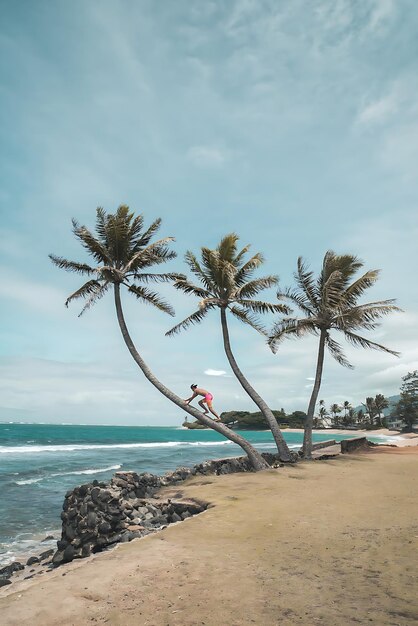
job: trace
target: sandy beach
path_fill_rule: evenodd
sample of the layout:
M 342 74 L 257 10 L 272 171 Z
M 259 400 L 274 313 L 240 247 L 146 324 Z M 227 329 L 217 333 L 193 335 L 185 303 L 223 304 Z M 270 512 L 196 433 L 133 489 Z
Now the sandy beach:
M 196 497 L 209 501 L 212 505 L 205 513 L 171 526 L 160 532 L 93 557 L 66 565 L 32 580 L 17 582 L 1 590 L 0 609 L 2 626 L 27 624 L 40 626 L 93 624 L 168 626 L 268 625 L 321 624 L 328 626 L 373 623 L 379 626 L 413 625 L 418 619 L 418 600 L 415 592 L 418 574 L 416 552 L 418 545 L 418 446 L 400 448 L 378 447 L 370 452 L 258 473 L 193 478 L 174 490 L 166 489 L 163 494 Z

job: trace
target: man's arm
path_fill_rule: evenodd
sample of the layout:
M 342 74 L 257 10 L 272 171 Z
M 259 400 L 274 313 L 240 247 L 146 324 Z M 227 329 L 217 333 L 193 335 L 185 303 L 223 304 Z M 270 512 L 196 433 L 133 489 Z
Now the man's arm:
M 194 392 L 192 396 L 189 398 L 185 400 L 185 403 L 189 404 L 198 394 Z

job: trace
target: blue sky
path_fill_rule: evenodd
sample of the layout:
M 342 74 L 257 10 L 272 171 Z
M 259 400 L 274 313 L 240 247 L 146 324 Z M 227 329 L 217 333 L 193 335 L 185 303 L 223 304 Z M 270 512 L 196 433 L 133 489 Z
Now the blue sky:
M 414 0 L 295 0 L 287 2 L 253 0 L 163 1 L 0 1 L 0 420 L 173 425 L 181 423 L 184 414 L 167 402 L 142 377 L 122 343 L 110 295 L 79 320 L 77 304 L 65 310 L 65 297 L 79 286 L 79 278 L 51 266 L 48 252 L 76 260 L 86 259 L 71 233 L 71 217 L 92 227 L 97 205 L 111 211 L 124 202 L 148 220 L 163 217 L 162 235 L 175 235 L 178 257 L 170 269 L 184 270 L 183 252 L 214 245 L 231 230 L 266 256 L 265 273 L 279 274 L 282 285 L 290 284 L 298 255 L 303 255 L 317 270 L 327 248 L 360 255 L 367 269 L 381 268 L 381 277 L 368 299 L 395 297 L 405 312 L 386 319 L 374 338 L 403 353 L 401 358 L 346 348 L 356 370 L 348 372 L 327 358 L 321 395 L 328 403 L 349 400 L 356 405 L 368 395 L 397 393 L 402 375 L 418 367 L 418 301 L 416 285 L 418 218 L 417 206 L 418 124 L 418 9 Z M 125 299 L 127 320 L 136 343 L 157 375 L 184 398 L 192 381 L 212 390 L 218 411 L 253 407 L 231 374 L 222 349 L 218 317 L 214 315 L 201 326 L 171 340 L 163 337 L 173 320 Z M 238 363 L 273 408 L 306 409 L 315 368 L 316 340 L 287 342 L 274 357 L 257 334 L 232 322 L 231 336 Z M 168 288 L 163 290 L 173 303 L 179 319 L 193 310 L 194 301 Z

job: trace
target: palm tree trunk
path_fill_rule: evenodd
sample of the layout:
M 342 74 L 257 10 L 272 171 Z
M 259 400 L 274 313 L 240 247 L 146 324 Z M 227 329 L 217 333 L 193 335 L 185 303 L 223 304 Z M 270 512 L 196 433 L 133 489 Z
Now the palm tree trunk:
M 211 418 L 204 416 L 201 412 L 187 404 L 158 380 L 137 351 L 128 331 L 123 314 L 120 295 L 120 285 L 115 283 L 114 287 L 115 302 L 118 320 L 122 335 L 126 345 L 133 358 L 151 384 L 159 390 L 165 397 L 195 418 L 204 425 L 213 429 L 221 434 L 241 447 L 247 455 L 255 471 L 267 469 L 270 467 L 263 457 L 254 448 L 248 441 L 219 422 L 214 422 Z
M 318 353 L 316 372 L 315 380 L 308 408 L 307 417 L 305 422 L 303 446 L 303 457 L 306 459 L 312 459 L 312 433 L 313 417 L 322 379 L 326 334 L 326 330 L 321 330 Z
M 234 373 L 241 385 L 254 402 L 258 407 L 268 423 L 271 430 L 278 449 L 280 460 L 286 462 L 292 461 L 292 456 L 285 440 L 278 425 L 277 421 L 272 412 L 266 403 L 252 387 L 238 366 L 236 362 L 231 349 L 225 309 L 221 307 L 221 321 L 225 351 L 229 362 Z

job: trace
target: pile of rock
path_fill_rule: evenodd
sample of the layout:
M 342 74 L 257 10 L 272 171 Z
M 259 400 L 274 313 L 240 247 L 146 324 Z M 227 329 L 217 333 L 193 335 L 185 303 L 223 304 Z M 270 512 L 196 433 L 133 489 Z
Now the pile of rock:
M 61 516 L 62 522 L 62 535 L 53 558 L 53 564 L 57 565 L 90 555 L 116 543 L 130 541 L 165 527 L 171 523 L 178 522 L 204 511 L 209 504 L 196 500 L 165 500 L 155 497 L 158 490 L 165 486 L 173 485 L 195 475 L 225 474 L 252 471 L 247 457 L 235 458 L 207 461 L 191 468 L 181 467 L 162 476 L 147 473 L 125 472 L 117 472 L 108 483 L 96 481 L 77 487 L 66 494 Z M 270 465 L 278 464 L 277 454 L 263 454 Z
M 57 543 L 58 549 L 53 558 L 53 563 L 57 565 L 90 555 L 116 543 L 129 541 L 160 529 L 171 523 L 181 521 L 207 509 L 207 503 L 194 500 L 183 501 L 165 500 L 152 497 L 161 486 L 163 482 L 167 484 L 167 477 L 160 477 L 149 474 L 138 474 L 134 472 L 117 472 L 109 483 L 100 483 L 96 481 L 76 488 L 66 494 L 62 514 L 62 537 Z

